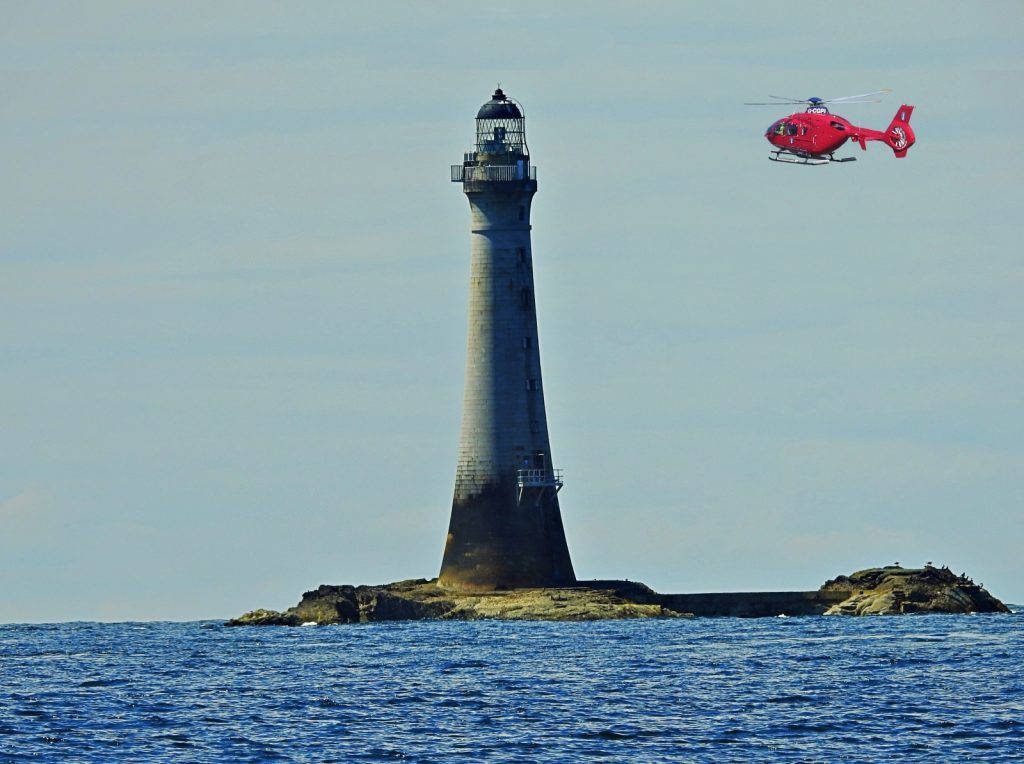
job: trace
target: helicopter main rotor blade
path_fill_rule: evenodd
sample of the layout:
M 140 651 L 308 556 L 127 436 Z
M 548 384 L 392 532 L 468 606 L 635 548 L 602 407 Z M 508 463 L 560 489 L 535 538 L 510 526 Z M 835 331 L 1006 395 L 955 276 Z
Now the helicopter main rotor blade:
M 782 106 L 786 104 L 807 104 L 811 102 L 807 99 L 797 99 L 772 95 L 768 96 L 779 100 L 778 101 L 772 102 L 747 102 L 742 105 L 757 105 L 778 106 Z
M 879 102 L 879 99 L 865 100 L 858 100 L 861 99 L 866 99 L 872 96 L 887 94 L 892 92 L 892 89 L 885 89 L 868 93 L 850 96 L 827 99 L 822 102 L 827 103 L 840 103 L 863 102 Z
M 827 104 L 874 103 L 880 102 L 880 99 L 870 97 L 890 93 L 893 91 L 889 88 L 881 90 L 857 95 L 824 99 L 800 99 L 771 95 L 769 97 L 778 100 L 775 102 L 747 102 L 742 105 L 759 105 L 780 106 L 784 104 L 815 104 L 822 105 Z

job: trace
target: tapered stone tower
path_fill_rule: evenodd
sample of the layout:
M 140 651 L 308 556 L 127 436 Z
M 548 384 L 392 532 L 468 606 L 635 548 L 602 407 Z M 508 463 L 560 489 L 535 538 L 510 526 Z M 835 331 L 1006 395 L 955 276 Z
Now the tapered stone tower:
M 462 164 L 452 166 L 452 181 L 461 183 L 471 209 L 471 265 L 467 354 L 462 422 L 453 506 L 438 584 L 445 587 L 477 590 L 564 585 L 575 582 L 558 503 L 562 472 L 553 468 L 541 378 L 530 233 L 530 208 L 537 187 L 536 168 L 530 165 L 522 107 L 498 89 L 477 114 L 475 151 L 467 153 Z

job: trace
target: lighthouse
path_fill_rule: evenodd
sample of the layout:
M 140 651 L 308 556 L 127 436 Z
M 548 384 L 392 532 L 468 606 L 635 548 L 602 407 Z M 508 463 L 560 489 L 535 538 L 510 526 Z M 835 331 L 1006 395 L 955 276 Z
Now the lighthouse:
M 562 474 L 553 461 L 549 440 L 540 363 L 530 226 L 531 203 L 537 189 L 536 168 L 530 164 L 522 106 L 499 90 L 477 112 L 475 149 L 465 154 L 463 163 L 451 167 L 451 180 L 461 184 L 471 211 L 471 259 L 467 347 L 462 418 L 452 509 L 438 585 L 455 589 L 481 590 L 568 585 L 576 583 L 559 508 Z

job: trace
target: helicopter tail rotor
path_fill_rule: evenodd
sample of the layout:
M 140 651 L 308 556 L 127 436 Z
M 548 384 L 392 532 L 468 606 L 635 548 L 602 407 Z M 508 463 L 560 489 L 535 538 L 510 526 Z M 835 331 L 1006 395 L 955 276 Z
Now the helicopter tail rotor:
M 897 158 L 903 158 L 911 146 L 915 143 L 916 137 L 909 123 L 914 107 L 904 104 L 899 109 L 885 132 L 885 141 L 893 150 Z

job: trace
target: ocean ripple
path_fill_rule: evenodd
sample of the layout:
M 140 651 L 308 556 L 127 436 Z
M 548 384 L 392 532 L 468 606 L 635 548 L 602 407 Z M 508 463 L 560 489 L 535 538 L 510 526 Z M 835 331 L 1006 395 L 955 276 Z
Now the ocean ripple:
M 476 622 L 385 623 L 301 629 L 227 629 L 216 623 L 0 625 L 0 761 L 103 762 L 107 761 L 256 762 L 285 761 L 521 762 L 602 759 L 617 761 L 911 761 L 958 760 L 1015 761 L 1024 757 L 1024 691 L 1019 660 L 1024 653 L 1024 616 L 1002 615 L 974 617 L 932 615 L 882 618 L 692 619 L 582 623 Z

